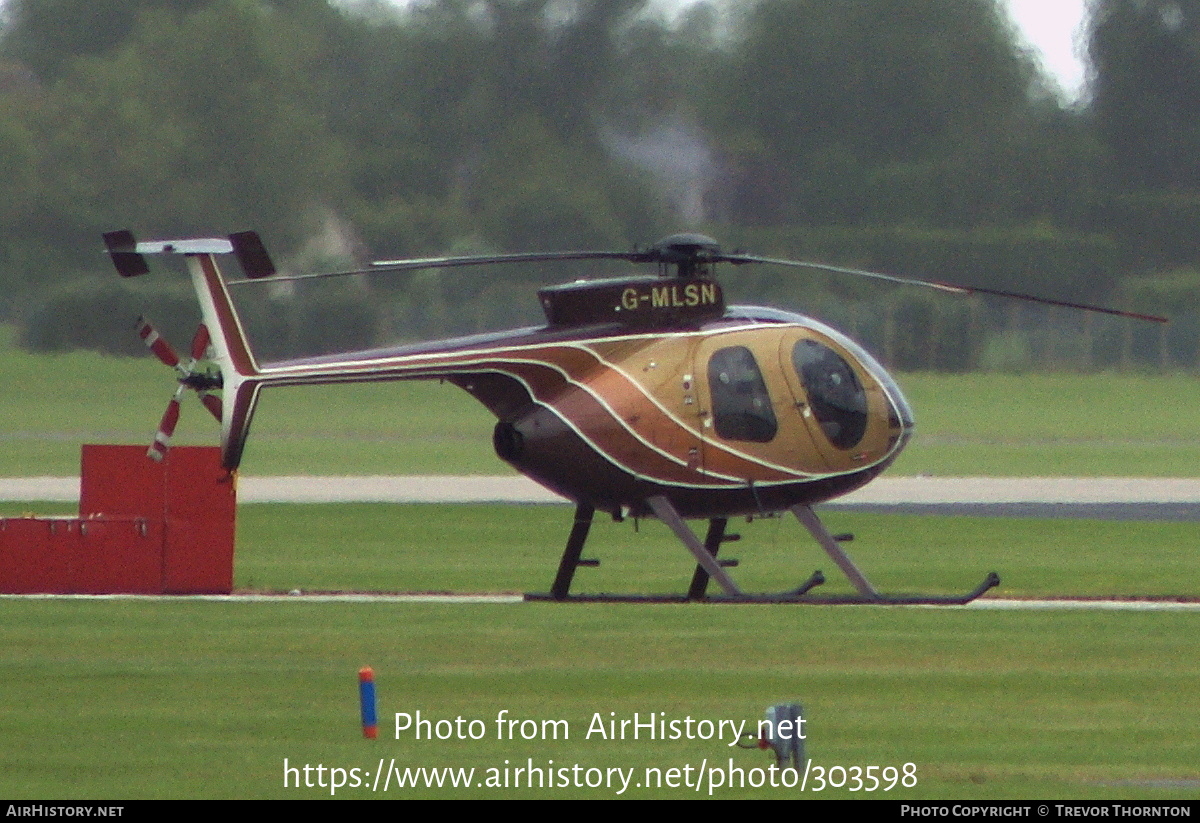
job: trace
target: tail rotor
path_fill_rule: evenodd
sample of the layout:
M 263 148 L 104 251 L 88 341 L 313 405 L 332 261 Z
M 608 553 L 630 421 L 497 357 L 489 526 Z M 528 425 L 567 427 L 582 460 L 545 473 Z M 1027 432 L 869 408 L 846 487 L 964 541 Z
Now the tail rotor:
M 201 403 L 220 422 L 222 418 L 222 401 L 213 391 L 221 388 L 222 380 L 219 371 L 215 371 L 206 365 L 202 369 L 211 340 L 207 327 L 203 323 L 199 326 L 191 342 L 188 361 L 185 365 L 175 348 L 143 318 L 139 318 L 137 325 L 138 334 L 149 349 L 161 362 L 175 370 L 179 385 L 168 405 L 147 455 L 151 459 L 161 462 L 166 453 L 180 416 L 182 399 L 187 389 L 195 390 Z

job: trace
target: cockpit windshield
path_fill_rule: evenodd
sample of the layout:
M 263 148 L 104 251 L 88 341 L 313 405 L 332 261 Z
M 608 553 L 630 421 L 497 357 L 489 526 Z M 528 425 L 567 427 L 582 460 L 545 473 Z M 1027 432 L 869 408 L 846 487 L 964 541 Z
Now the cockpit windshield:
M 859 378 L 847 362 L 834 350 L 814 339 L 802 339 L 796 342 L 792 350 L 792 363 L 808 397 L 810 407 L 827 439 L 838 449 L 851 449 L 861 441 L 866 431 L 868 418 L 867 397 Z

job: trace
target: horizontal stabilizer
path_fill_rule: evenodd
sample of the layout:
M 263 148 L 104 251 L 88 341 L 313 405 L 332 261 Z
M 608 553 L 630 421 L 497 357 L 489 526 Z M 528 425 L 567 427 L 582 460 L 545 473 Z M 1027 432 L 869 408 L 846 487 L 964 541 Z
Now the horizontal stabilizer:
M 228 235 L 233 250 L 245 274 L 248 279 L 258 279 L 274 275 L 276 271 L 274 264 L 257 232 L 251 231 L 244 231 Z
M 103 234 L 105 244 L 116 269 L 121 276 L 128 277 L 140 276 L 149 272 L 149 267 L 143 256 L 149 254 L 178 254 L 187 255 L 210 254 L 227 254 L 234 251 L 233 243 L 229 239 L 221 238 L 206 238 L 137 242 L 133 234 L 128 230 L 119 230 Z
M 233 251 L 232 243 L 228 239 L 222 238 L 198 238 L 190 239 L 139 242 L 134 249 L 141 254 L 180 254 L 184 255 L 205 254 L 227 254 Z

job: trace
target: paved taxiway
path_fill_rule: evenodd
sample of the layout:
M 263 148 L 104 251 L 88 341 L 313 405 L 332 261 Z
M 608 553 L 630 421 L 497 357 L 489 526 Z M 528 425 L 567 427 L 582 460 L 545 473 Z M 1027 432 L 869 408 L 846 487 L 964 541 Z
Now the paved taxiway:
M 1200 479 L 883 477 L 825 506 L 858 510 L 979 515 L 1200 521 Z M 467 502 L 564 503 L 563 499 L 522 476 L 293 476 L 271 477 L 240 476 L 239 500 L 244 503 L 271 502 L 317 503 L 328 502 Z M 77 501 L 78 478 L 67 477 L 0 478 L 0 501 Z
M 302 592 L 298 590 L 287 594 L 279 593 L 242 592 L 226 595 L 40 594 L 0 594 L 0 600 L 64 600 L 199 601 L 280 604 L 290 602 L 321 603 L 437 603 L 467 605 L 479 604 L 488 605 L 516 604 L 525 602 L 524 595 L 516 593 L 436 593 Z M 962 605 L 930 605 L 924 604 L 892 605 L 888 608 L 917 609 L 949 609 L 1045 611 L 1109 611 L 1200 612 L 1200 602 L 1188 601 L 1140 599 L 1119 600 L 1089 599 L 990 599 L 986 596 Z

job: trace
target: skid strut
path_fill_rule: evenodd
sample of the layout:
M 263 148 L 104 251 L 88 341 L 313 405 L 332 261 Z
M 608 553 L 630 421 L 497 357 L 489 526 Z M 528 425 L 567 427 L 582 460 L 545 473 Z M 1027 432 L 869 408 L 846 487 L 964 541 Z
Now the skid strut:
M 559 601 L 566 599 L 577 567 L 581 564 L 581 553 L 589 533 L 595 511 L 594 507 L 586 503 L 579 503 L 576 508 L 574 522 L 551 591 L 552 598 Z M 584 565 L 595 565 L 585 561 Z
M 696 536 L 666 497 L 660 495 L 650 497 L 647 501 L 655 515 L 666 524 L 684 544 L 696 559 L 700 569 L 719 584 L 727 595 L 735 597 L 742 596 L 742 592 L 715 559 L 716 550 L 707 548 Z
M 809 506 L 795 505 L 790 510 L 844 573 L 865 600 L 879 600 L 881 596 L 848 556 Z
M 727 518 L 712 518 L 709 522 L 709 527 L 704 544 L 705 549 L 715 560 L 721 544 L 725 537 L 725 531 L 727 524 Z M 702 565 L 697 564 L 687 595 L 687 600 L 704 600 L 710 576 Z
M 991 571 L 979 586 L 963 596 L 933 596 L 911 595 L 887 596 L 878 592 L 838 544 L 839 540 L 829 532 L 809 505 L 795 505 L 789 509 L 804 526 L 845 574 L 859 593 L 858 597 L 807 597 L 797 602 L 807 602 L 825 604 L 844 604 L 860 603 L 890 605 L 963 605 L 975 599 L 1001 582 L 997 573 Z
M 716 558 L 722 541 L 737 539 L 735 535 L 726 536 L 727 518 L 711 518 L 704 542 L 700 541 L 670 501 L 663 495 L 648 498 L 647 503 L 656 516 L 667 525 L 695 558 L 697 566 L 687 595 L 623 595 L 615 594 L 571 595 L 569 591 L 577 566 L 598 564 L 593 560 L 582 560 L 581 555 L 594 515 L 594 507 L 585 503 L 577 504 L 574 521 L 553 586 L 548 594 L 532 593 L 524 595 L 526 600 L 543 600 L 589 602 L 678 602 L 697 601 L 735 603 L 875 604 L 882 605 L 963 605 L 975 599 L 1000 582 L 999 576 L 993 571 L 971 592 L 957 596 L 883 595 L 875 588 L 839 544 L 850 536 L 836 536 L 830 533 L 809 505 L 796 505 L 788 508 L 848 578 L 856 590 L 858 595 L 814 597 L 806 593 L 825 582 L 823 574 L 817 571 L 797 589 L 778 594 L 747 594 L 737 586 Z M 723 589 L 723 594 L 705 595 L 710 578 Z

